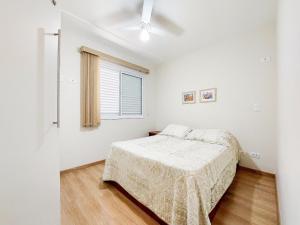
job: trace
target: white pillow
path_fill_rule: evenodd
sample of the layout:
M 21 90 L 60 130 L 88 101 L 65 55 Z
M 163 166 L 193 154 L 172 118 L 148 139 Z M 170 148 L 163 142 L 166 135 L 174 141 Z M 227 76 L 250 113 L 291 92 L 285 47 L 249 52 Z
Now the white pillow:
M 190 140 L 197 140 L 201 141 L 203 138 L 205 134 L 206 130 L 204 129 L 194 129 L 189 133 L 188 133 L 186 137 L 185 138 L 185 139 Z
M 191 128 L 182 125 L 170 124 L 160 133 L 158 134 L 162 135 L 171 136 L 180 138 L 184 138 L 191 130 Z
M 214 144 L 218 144 L 226 146 L 230 145 L 230 140 L 232 137 L 230 133 L 228 131 L 219 129 L 194 129 L 187 135 L 185 139 L 190 140 L 195 140 L 202 141 L 208 143 Z

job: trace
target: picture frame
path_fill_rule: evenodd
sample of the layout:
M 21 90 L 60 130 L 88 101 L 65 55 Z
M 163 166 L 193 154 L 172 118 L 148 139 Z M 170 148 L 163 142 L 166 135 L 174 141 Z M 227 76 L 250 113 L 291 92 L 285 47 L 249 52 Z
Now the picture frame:
M 183 92 L 182 95 L 182 104 L 192 104 L 196 103 L 196 91 L 186 91 L 188 92 Z
M 204 89 L 199 91 L 199 97 L 200 95 L 199 99 L 200 103 L 205 103 L 216 102 L 217 98 L 217 88 L 211 88 L 209 89 Z

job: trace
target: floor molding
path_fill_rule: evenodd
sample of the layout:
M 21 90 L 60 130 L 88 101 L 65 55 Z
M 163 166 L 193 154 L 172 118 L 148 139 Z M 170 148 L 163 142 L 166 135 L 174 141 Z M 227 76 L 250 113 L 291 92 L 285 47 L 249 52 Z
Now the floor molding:
M 100 161 L 91 162 L 93 163 L 86 164 L 76 167 L 60 171 L 60 175 L 61 174 L 72 172 L 78 170 L 83 169 L 96 165 L 100 164 L 104 164 L 105 162 L 105 160 L 98 160 Z
M 96 224 L 101 220 L 105 224 L 115 223 L 116 224 L 165 224 L 152 213 L 140 204 L 128 197 L 129 193 L 125 194 L 116 187 L 113 182 L 103 182 L 100 178 L 103 174 L 105 164 L 100 164 L 80 170 L 75 170 L 72 172 L 61 175 L 61 189 L 62 225 L 66 225 L 75 224 L 79 225 Z M 235 225 L 248 224 L 253 224 L 253 220 L 258 225 L 278 225 L 278 220 L 276 204 L 275 179 L 271 177 L 263 175 L 258 175 L 257 172 L 239 167 L 237 173 L 232 183 L 213 211 L 209 214 L 212 224 L 216 225 L 225 224 Z M 71 200 L 76 199 L 76 204 Z
M 65 173 L 76 170 L 81 169 L 87 168 L 91 166 L 105 163 L 105 160 L 100 160 L 98 161 L 97 161 L 90 163 L 82 165 L 77 167 L 71 168 L 64 170 L 60 171 L 61 175 L 63 173 Z M 260 170 L 250 168 L 239 165 L 238 166 L 239 168 L 243 170 L 249 170 L 247 171 L 253 172 L 257 174 L 263 175 L 275 178 L 275 174 L 269 172 L 265 172 Z

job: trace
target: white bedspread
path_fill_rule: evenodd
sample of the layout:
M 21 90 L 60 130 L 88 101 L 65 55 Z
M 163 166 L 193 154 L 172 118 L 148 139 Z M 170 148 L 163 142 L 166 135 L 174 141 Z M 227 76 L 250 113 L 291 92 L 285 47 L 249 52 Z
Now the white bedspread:
M 114 143 L 106 161 L 103 177 L 104 181 L 114 181 L 118 183 L 128 192 L 139 201 L 154 212 L 158 216 L 167 223 L 171 225 L 209 225 L 210 223 L 208 215 L 217 202 L 221 197 L 212 195 L 222 195 L 232 180 L 235 173 L 235 167 L 238 161 L 238 155 L 239 147 L 238 143 L 234 137 L 230 140 L 230 146 L 225 146 L 181 139 L 160 135 L 127 141 Z M 230 173 L 222 173 L 229 165 L 233 168 Z M 216 185 L 222 191 L 212 191 Z

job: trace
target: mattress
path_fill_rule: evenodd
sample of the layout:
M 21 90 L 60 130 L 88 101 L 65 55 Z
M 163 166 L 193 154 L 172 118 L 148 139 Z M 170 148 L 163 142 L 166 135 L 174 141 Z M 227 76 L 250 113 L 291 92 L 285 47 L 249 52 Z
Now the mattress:
M 103 176 L 103 181 L 114 181 L 121 185 L 125 190 L 140 202 L 151 210 L 159 217 L 168 224 L 173 225 L 210 225 L 209 214 L 230 184 L 235 174 L 235 170 L 238 159 L 239 146 L 234 136 L 227 146 L 181 139 L 162 135 L 158 135 L 150 137 L 121 142 L 117 142 L 113 144 L 105 165 Z

